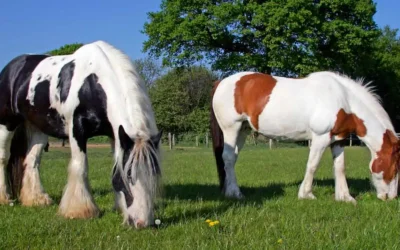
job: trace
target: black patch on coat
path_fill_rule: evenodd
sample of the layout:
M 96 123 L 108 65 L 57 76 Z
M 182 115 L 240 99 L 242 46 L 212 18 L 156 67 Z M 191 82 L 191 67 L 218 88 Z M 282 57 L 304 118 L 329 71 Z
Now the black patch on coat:
M 58 81 L 57 88 L 60 94 L 60 98 L 61 102 L 65 102 L 68 96 L 73 76 L 74 75 L 75 65 L 74 61 L 71 61 L 66 64 L 62 67 L 58 76 Z
M 49 135 L 60 138 L 67 138 L 65 131 L 65 122 L 60 115 L 56 110 L 50 107 L 50 98 L 49 94 L 50 86 L 50 80 L 43 80 L 36 85 L 34 92 L 33 103 L 33 107 L 28 100 L 25 100 L 25 104 L 22 109 L 24 111 L 23 114 L 26 118 L 33 123 L 43 132 Z
M 125 186 L 121 175 L 119 169 L 118 171 L 116 167 L 114 167 L 113 171 L 112 184 L 115 191 L 116 192 L 123 192 L 125 197 L 125 202 L 126 200 L 127 207 L 129 207 L 132 205 L 133 201 L 133 197 L 130 192 Z
M 23 104 L 18 102 L 20 95 L 26 97 L 27 92 L 32 75 L 32 73 L 38 64 L 43 60 L 49 56 L 45 55 L 22 55 L 15 58 L 8 63 L 0 73 L 0 124 L 6 126 L 9 131 L 14 131 L 16 128 L 24 119 L 20 109 Z M 22 102 L 25 102 L 24 98 Z
M 86 153 L 86 143 L 88 138 L 99 135 L 106 135 L 113 138 L 113 131 L 107 115 L 107 97 L 101 85 L 99 84 L 97 75 L 93 73 L 86 77 L 82 86 L 78 93 L 79 103 L 74 112 L 73 117 L 73 128 L 72 130 L 73 136 L 77 141 L 79 147 L 82 152 Z
M 125 131 L 122 125 L 120 125 L 118 131 L 118 136 L 120 143 L 120 145 L 124 152 L 123 155 L 123 159 L 122 163 L 123 169 L 124 169 L 127 162 L 132 151 L 134 146 L 134 142 Z M 127 207 L 130 207 L 133 202 L 133 197 L 131 193 L 127 188 L 124 183 L 119 169 L 117 169 L 115 165 L 113 171 L 113 173 L 112 184 L 116 192 L 123 192 L 124 194 Z M 131 170 L 129 170 L 128 175 L 128 182 L 131 182 Z

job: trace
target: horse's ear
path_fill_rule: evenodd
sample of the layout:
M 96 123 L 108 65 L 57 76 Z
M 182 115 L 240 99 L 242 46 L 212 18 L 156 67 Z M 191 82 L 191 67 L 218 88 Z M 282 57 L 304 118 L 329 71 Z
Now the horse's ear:
M 121 147 L 125 150 L 129 149 L 129 148 L 133 147 L 134 143 L 133 141 L 125 131 L 122 125 L 120 125 L 119 128 L 118 133 L 120 144 Z
M 151 140 L 154 146 L 155 145 L 157 148 L 158 146 L 162 136 L 163 131 L 161 130 L 160 129 L 159 133 L 158 133 L 154 136 L 151 137 Z

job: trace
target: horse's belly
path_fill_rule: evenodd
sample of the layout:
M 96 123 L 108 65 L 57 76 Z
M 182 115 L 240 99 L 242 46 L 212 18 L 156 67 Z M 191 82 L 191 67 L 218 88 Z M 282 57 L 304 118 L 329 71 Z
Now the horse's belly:
M 264 135 L 271 138 L 277 138 L 299 140 L 305 140 L 311 138 L 311 133 L 308 124 L 305 120 L 299 119 L 293 119 L 293 117 L 283 117 L 271 115 L 272 116 L 264 115 L 259 116 L 259 127 L 258 131 Z
M 294 97 L 291 99 L 274 98 L 272 97 L 270 102 L 267 105 L 259 117 L 259 132 L 271 138 L 284 138 L 296 140 L 303 140 L 310 139 L 311 135 L 309 123 L 310 119 L 309 109 L 305 103 L 299 98 Z

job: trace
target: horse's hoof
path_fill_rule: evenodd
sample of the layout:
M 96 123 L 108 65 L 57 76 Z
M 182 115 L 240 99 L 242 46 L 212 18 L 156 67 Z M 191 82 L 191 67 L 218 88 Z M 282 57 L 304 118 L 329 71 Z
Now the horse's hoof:
M 304 199 L 315 200 L 316 198 L 311 192 L 309 193 L 303 194 L 299 194 L 298 197 L 300 199 Z
M 27 197 L 21 197 L 20 200 L 22 205 L 25 206 L 47 206 L 52 204 L 53 202 L 49 195 L 45 193 L 41 194 L 39 194 L 33 197 L 25 198 Z
M 357 203 L 355 199 L 350 195 L 349 194 L 346 194 L 342 195 L 337 195 L 335 199 L 337 201 L 350 203 L 355 204 Z
M 13 201 L 8 198 L 11 196 L 7 195 L 9 194 L 3 193 L 1 194 L 0 195 L 0 205 L 7 205 L 11 203 Z
M 99 209 L 95 206 L 88 207 L 80 206 L 82 207 L 77 207 L 66 209 L 68 210 L 59 209 L 59 214 L 64 217 L 70 219 L 85 219 L 94 218 L 98 217 L 100 213 Z
M 233 199 L 241 200 L 245 198 L 245 196 L 239 191 L 241 190 L 232 190 L 229 192 L 225 192 L 225 197 Z
M 378 193 L 377 198 L 383 201 L 386 201 L 388 198 L 388 196 L 385 192 L 385 194 L 379 194 Z

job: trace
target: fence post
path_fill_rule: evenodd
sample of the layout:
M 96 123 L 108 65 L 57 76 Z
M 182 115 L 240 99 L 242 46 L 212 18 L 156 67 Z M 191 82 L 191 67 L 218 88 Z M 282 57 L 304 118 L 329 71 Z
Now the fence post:
M 169 149 L 172 150 L 172 137 L 170 131 L 168 134 L 168 137 Z
M 311 140 L 308 140 L 308 147 L 311 147 Z
M 349 146 L 352 147 L 352 134 L 350 134 L 350 139 Z
M 200 137 L 196 136 L 196 147 L 200 146 L 199 145 L 199 138 Z
M 272 139 L 269 139 L 269 148 L 272 149 Z
M 173 146 L 177 145 L 175 143 L 175 134 L 173 134 L 172 137 L 172 142 Z
M 207 131 L 206 135 L 206 139 L 205 137 L 206 141 L 206 147 L 208 147 L 209 146 L 208 133 Z

